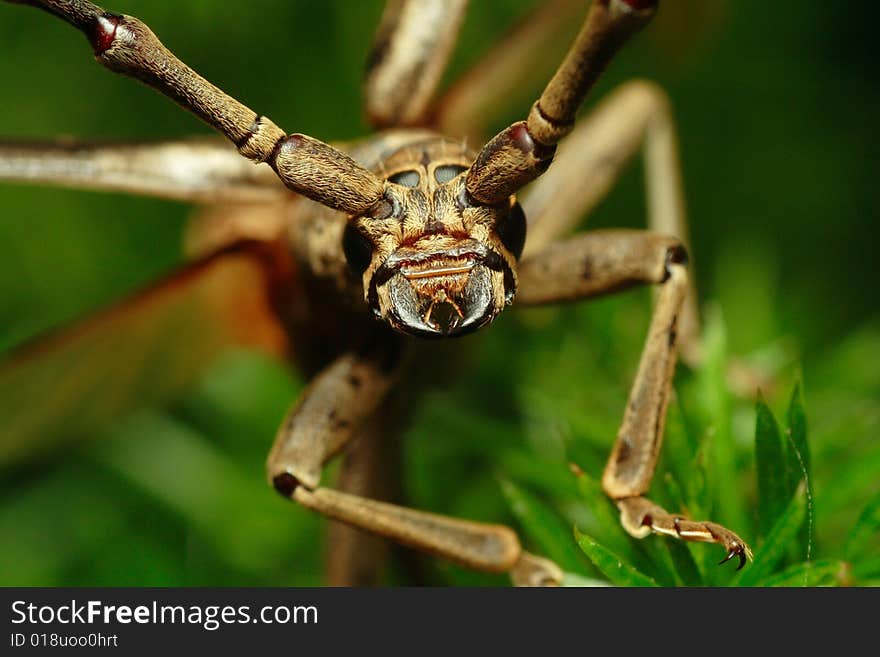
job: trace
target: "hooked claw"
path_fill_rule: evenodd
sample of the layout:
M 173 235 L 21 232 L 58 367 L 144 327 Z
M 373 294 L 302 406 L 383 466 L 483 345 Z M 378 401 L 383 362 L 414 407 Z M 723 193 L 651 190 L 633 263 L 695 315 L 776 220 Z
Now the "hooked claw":
M 747 561 L 746 552 L 742 545 L 736 545 L 731 548 L 725 558 L 720 561 L 718 565 L 723 565 L 735 556 L 738 556 L 740 562 L 736 570 L 738 571 L 742 569 Z

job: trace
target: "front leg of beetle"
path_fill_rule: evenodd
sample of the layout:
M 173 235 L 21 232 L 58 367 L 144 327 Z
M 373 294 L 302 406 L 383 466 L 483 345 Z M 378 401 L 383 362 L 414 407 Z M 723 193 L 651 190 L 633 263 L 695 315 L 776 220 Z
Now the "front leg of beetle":
M 634 537 L 641 538 L 653 532 L 685 540 L 719 543 L 727 550 L 727 559 L 738 555 L 741 567 L 751 554 L 747 544 L 730 530 L 711 522 L 695 522 L 669 513 L 643 496 L 648 492 L 661 447 L 668 401 L 671 393 L 677 353 L 677 327 L 687 289 L 686 253 L 678 240 L 645 231 L 610 230 L 588 233 L 554 245 L 522 262 L 519 271 L 520 288 L 519 301 L 534 304 L 574 300 L 605 294 L 637 284 L 657 284 L 661 286 L 637 372 L 617 438 L 602 478 L 603 489 L 619 506 L 623 527 Z
M 267 476 L 279 493 L 321 514 L 354 527 L 467 567 L 488 572 L 509 573 L 514 583 L 520 585 L 552 585 L 561 583 L 562 573 L 554 563 L 523 551 L 515 533 L 506 526 L 468 521 L 417 510 L 319 486 L 323 466 L 331 458 L 345 448 L 376 412 L 396 378 L 400 368 L 402 344 L 396 336 L 383 333 L 365 349 L 342 355 L 317 375 L 282 424 L 267 462 Z

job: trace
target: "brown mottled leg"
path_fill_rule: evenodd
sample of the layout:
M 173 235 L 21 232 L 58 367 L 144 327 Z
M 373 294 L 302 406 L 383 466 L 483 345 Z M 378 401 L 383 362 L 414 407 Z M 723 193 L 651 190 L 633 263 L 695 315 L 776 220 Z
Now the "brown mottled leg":
M 584 0 L 547 0 L 539 3 L 525 15 L 438 99 L 434 113 L 436 127 L 441 133 L 457 137 L 465 137 L 476 143 L 482 143 L 487 136 L 486 131 L 498 117 L 520 103 L 532 100 L 534 91 L 548 79 L 578 28 L 577 21 L 584 8 Z
M 38 142 L 5 140 L 0 141 L 0 180 L 75 188 L 113 191 L 204 203 L 265 203 L 291 196 L 268 165 L 256 165 L 242 158 L 228 143 L 215 139 L 194 138 L 186 140 L 135 143 L 59 140 Z
M 393 429 L 386 420 L 386 404 L 368 420 L 345 450 L 337 486 L 343 492 L 367 498 L 389 501 L 395 499 L 395 456 L 393 448 Z M 389 552 L 387 542 L 375 536 L 343 523 L 333 521 L 329 523 L 326 553 L 327 583 L 332 586 L 375 586 Z
M 547 171 L 553 159 L 557 144 L 573 130 L 577 112 L 587 94 L 621 45 L 651 19 L 656 8 L 657 0 L 597 0 L 591 4 L 581 29 L 567 54 L 531 109 L 526 120 L 513 123 L 490 140 L 481 150 L 467 174 L 466 187 L 472 198 L 483 204 L 499 204 Z
M 649 82 L 633 81 L 618 88 L 578 125 L 561 146 L 553 166 L 528 190 L 522 202 L 529 224 L 525 256 L 537 253 L 572 230 L 607 194 L 619 178 L 624 168 L 643 147 L 645 154 L 645 175 L 647 190 L 648 227 L 651 231 L 675 237 L 687 247 L 689 240 L 677 139 L 669 101 L 662 89 Z M 679 322 L 679 339 L 684 360 L 691 365 L 698 360 L 699 318 L 693 279 L 689 278 L 689 288 Z
M 395 377 L 400 346 L 395 338 L 391 344 L 380 344 L 362 353 L 344 355 L 318 374 L 282 425 L 268 459 L 267 470 L 269 479 L 280 493 L 317 512 L 355 527 L 471 568 L 492 572 L 510 572 L 515 582 L 558 583 L 561 578 L 560 570 L 550 563 L 523 553 L 515 533 L 507 527 L 457 519 L 404 507 L 318 486 L 322 467 L 326 461 L 345 447 L 360 426 L 376 411 Z
M 467 5 L 467 0 L 388 0 L 368 59 L 365 83 L 366 111 L 371 124 L 378 129 L 392 127 L 419 125 L 426 122 L 430 102 L 452 52 Z
M 694 522 L 673 516 L 642 496 L 648 491 L 661 447 L 668 399 L 671 391 L 677 351 L 678 321 L 687 289 L 686 254 L 681 244 L 668 237 L 637 231 L 598 231 L 570 239 L 523 260 L 519 274 L 522 302 L 534 304 L 573 300 L 607 293 L 638 283 L 652 283 L 661 285 L 638 369 L 615 445 L 602 478 L 603 489 L 619 505 L 623 527 L 632 535 L 641 538 L 653 531 L 685 540 L 713 542 L 723 545 L 730 556 L 739 555 L 742 563 L 751 555 L 748 546 L 732 532 L 711 522 Z

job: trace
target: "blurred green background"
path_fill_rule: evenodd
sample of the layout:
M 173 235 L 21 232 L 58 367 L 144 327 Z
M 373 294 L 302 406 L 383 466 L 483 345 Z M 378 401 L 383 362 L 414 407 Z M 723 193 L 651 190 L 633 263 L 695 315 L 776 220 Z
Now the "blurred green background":
M 670 92 L 678 121 L 697 281 L 716 335 L 726 334 L 726 352 L 773 372 L 764 392 L 773 408 L 781 412 L 801 370 L 813 449 L 816 551 L 838 558 L 840 537 L 880 486 L 880 326 L 876 288 L 880 267 L 875 251 L 880 223 L 876 121 L 880 112 L 874 3 L 738 0 L 666 1 L 657 19 L 616 61 L 588 103 L 628 77 L 656 79 Z M 0 585 L 319 584 L 323 533 L 320 521 L 279 499 L 264 483 L 263 460 L 282 414 L 304 384 L 299 376 L 255 355 L 235 354 L 222 358 L 190 393 L 167 408 L 146 410 L 108 429 L 109 436 L 51 459 L 14 468 L 0 477 Z M 591 523 L 566 467 L 572 459 L 596 476 L 617 429 L 648 320 L 647 294 L 635 292 L 573 309 L 508 312 L 483 336 L 465 340 L 473 368 L 449 388 L 428 393 L 406 434 L 404 487 L 413 505 L 475 518 L 523 523 L 511 490 L 529 490 L 554 511 L 558 528 Z M 381 2 L 211 2 L 204 0 L 138 2 L 117 0 L 109 8 L 142 17 L 175 53 L 210 80 L 287 129 L 333 141 L 366 134 L 360 100 L 361 73 Z M 180 238 L 190 208 L 183 204 L 124 196 L 2 184 L 0 188 L 0 350 L 78 317 L 145 285 L 181 262 Z M 96 66 L 81 35 L 40 11 L 0 5 L 0 133 L 21 139 L 57 136 L 152 139 L 208 133 L 208 129 L 156 93 Z M 745 538 L 754 539 L 753 402 L 731 396 L 728 420 L 739 502 L 713 498 L 720 521 L 741 520 Z M 449 76 L 462 72 L 534 1 L 476 0 L 468 16 Z M 641 168 L 635 165 L 590 220 L 590 226 L 644 226 Z M 432 583 L 503 582 L 431 563 L 423 580 Z M 537 88 L 524 88 L 495 127 L 524 116 Z M 595 574 L 576 552 L 556 557 L 574 571 Z M 700 378 L 681 372 L 682 399 Z M 693 411 L 701 432 L 718 419 Z M 526 543 L 541 551 L 545 538 L 526 533 Z M 406 574 L 391 572 L 389 582 L 407 582 Z

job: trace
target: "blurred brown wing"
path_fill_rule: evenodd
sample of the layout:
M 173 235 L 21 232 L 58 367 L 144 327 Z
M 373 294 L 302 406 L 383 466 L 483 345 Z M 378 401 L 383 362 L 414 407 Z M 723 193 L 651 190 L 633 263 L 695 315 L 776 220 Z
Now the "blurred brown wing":
M 293 263 L 281 242 L 241 241 L 197 261 L 143 291 L 84 320 L 26 344 L 0 359 L 0 465 L 36 456 L 63 439 L 88 437 L 117 417 L 137 407 L 168 399 L 187 385 L 224 349 L 234 346 L 251 347 L 278 356 L 288 353 L 287 334 L 276 310 L 285 290 L 289 292 L 294 280 Z

